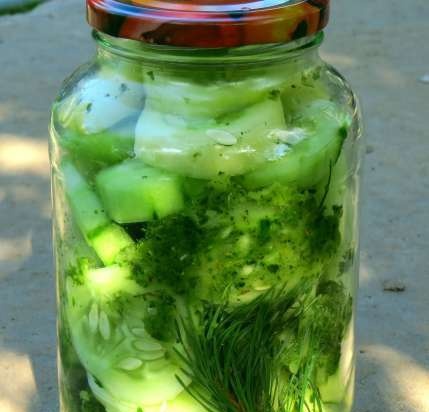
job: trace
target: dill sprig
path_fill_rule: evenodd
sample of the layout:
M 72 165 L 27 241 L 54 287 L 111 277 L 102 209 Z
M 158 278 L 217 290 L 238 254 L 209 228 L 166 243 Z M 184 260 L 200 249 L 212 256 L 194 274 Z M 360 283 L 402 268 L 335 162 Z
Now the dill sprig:
M 177 351 L 184 364 L 183 373 L 189 377 L 194 383 L 188 388 L 179 376 L 177 378 L 193 398 L 199 402 L 208 412 L 286 412 L 321 411 L 320 395 L 312 380 L 314 373 L 314 360 L 305 365 L 295 374 L 285 371 L 280 358 L 289 345 L 284 333 L 287 328 L 296 329 L 299 319 L 305 310 L 304 296 L 308 296 L 309 286 L 300 284 L 298 288 L 288 291 L 284 288 L 273 288 L 248 303 L 231 308 L 227 304 L 208 307 L 199 324 L 189 318 L 180 321 L 178 327 L 179 339 L 183 346 L 183 352 Z M 306 397 L 309 388 L 314 397 L 311 402 L 316 406 L 309 410 Z M 296 296 L 302 296 L 302 302 Z
M 283 406 L 282 410 L 285 412 L 323 412 L 323 409 L 320 392 L 314 381 L 315 370 L 318 359 L 317 353 L 313 353 L 310 358 L 303 362 L 302 366 L 296 373 L 291 375 L 284 388 L 282 396 Z

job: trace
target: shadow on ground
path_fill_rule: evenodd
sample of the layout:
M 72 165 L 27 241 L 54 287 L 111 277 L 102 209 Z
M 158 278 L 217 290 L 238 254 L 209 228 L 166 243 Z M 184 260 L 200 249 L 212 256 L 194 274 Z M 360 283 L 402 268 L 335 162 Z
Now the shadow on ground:
M 44 1 L 47 0 L 2 0 L 0 7 L 0 16 L 4 15 L 8 15 L 28 12 L 32 10 Z

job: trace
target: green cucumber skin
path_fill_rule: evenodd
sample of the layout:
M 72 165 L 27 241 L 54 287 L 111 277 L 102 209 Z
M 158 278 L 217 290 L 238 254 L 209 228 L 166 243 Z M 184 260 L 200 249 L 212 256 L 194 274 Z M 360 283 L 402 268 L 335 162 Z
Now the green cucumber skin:
M 109 215 L 118 223 L 131 223 L 148 221 L 156 217 L 161 218 L 180 211 L 184 205 L 181 185 L 181 181 L 178 177 L 147 166 L 137 159 L 129 160 L 111 168 L 105 169 L 96 176 L 96 185 L 99 193 Z
M 301 112 L 298 125 L 309 128 L 312 137 L 297 144 L 281 159 L 270 162 L 255 171 L 243 176 L 243 184 L 249 188 L 256 188 L 265 186 L 277 181 L 281 183 L 292 184 L 305 188 L 314 186 L 321 181 L 325 181 L 330 172 L 330 168 L 334 167 L 341 152 L 342 147 L 350 126 L 350 121 L 331 102 L 319 100 L 314 102 Z
M 114 263 L 117 259 L 121 252 L 134 246 L 134 242 L 123 227 L 114 223 L 110 223 L 95 233 L 90 237 L 88 242 L 95 251 L 102 262 L 106 265 Z
M 133 156 L 134 144 L 134 135 L 135 119 L 128 118 L 108 130 L 93 134 L 83 134 L 70 130 L 64 133 L 60 141 L 62 147 L 82 170 L 85 170 L 87 175 L 91 175 L 104 168 L 121 162 Z
M 121 251 L 134 245 L 132 239 L 122 227 L 111 222 L 107 215 L 103 206 L 98 196 L 73 164 L 68 161 L 64 161 L 60 167 L 60 172 L 64 183 L 66 195 L 75 221 L 86 241 L 95 251 L 104 264 L 112 264 Z
M 81 174 L 71 162 L 66 161 L 61 164 L 60 175 L 63 180 L 67 198 L 75 220 L 83 235 L 87 239 L 97 230 L 106 225 L 110 222 L 98 197 L 90 186 Z

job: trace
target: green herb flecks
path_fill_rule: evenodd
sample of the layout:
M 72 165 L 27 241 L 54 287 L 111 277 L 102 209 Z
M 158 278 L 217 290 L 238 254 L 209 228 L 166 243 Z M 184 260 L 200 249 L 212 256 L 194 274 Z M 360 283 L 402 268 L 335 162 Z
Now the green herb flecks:
M 145 230 L 145 239 L 137 245 L 137 255 L 134 260 L 134 272 L 137 273 L 136 279 L 143 287 L 154 282 L 169 286 L 175 293 L 181 294 L 188 291 L 193 281 L 192 276 L 186 275 L 186 270 L 192 263 L 199 246 L 201 235 L 201 231 L 194 221 L 190 218 L 186 216 L 178 214 L 166 218 L 162 220 L 157 220 L 147 223 Z

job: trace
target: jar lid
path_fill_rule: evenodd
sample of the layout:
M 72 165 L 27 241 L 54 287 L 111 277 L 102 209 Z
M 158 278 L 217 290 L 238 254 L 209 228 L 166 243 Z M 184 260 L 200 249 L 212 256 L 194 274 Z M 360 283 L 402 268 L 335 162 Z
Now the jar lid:
M 142 41 L 148 43 L 186 47 L 217 48 L 261 44 L 288 42 L 317 33 L 327 25 L 329 12 L 329 0 L 158 0 L 87 0 L 88 23 L 101 32 L 117 37 Z

